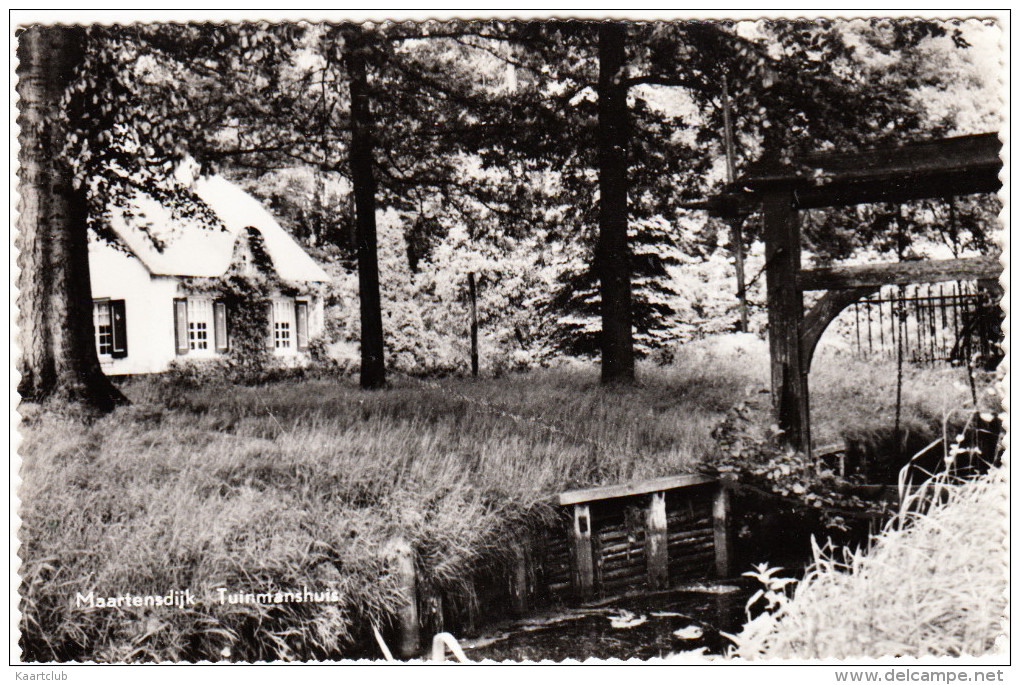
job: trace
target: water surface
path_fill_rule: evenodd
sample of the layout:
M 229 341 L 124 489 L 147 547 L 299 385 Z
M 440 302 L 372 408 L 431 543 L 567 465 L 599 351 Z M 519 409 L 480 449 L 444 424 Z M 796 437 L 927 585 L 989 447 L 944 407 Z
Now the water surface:
M 469 660 L 529 661 L 577 659 L 648 659 L 700 649 L 706 655 L 721 654 L 730 643 L 720 632 L 737 632 L 745 621 L 744 606 L 753 589 L 747 583 L 727 583 L 695 585 L 662 592 L 625 596 L 545 613 L 494 628 L 485 634 L 462 644 Z

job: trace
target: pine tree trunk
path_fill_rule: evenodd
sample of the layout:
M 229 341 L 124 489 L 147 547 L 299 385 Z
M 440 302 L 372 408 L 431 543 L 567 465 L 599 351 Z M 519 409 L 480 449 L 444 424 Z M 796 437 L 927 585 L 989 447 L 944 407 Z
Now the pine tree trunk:
M 384 338 L 382 323 L 378 265 L 375 191 L 376 187 L 373 169 L 372 117 L 369 105 L 365 56 L 368 47 L 361 28 L 348 36 L 347 60 L 350 78 L 351 106 L 351 140 L 350 163 L 355 204 L 361 326 L 361 361 L 360 384 L 365 389 L 380 388 L 385 385 Z
M 60 156 L 67 134 L 60 115 L 61 99 L 84 55 L 84 30 L 80 28 L 33 26 L 19 34 L 18 54 L 20 150 L 19 218 L 16 245 L 19 251 L 18 312 L 21 351 L 19 392 L 24 399 L 35 401 L 56 397 L 82 404 L 92 410 L 107 411 L 126 400 L 102 372 L 95 349 L 87 239 L 85 190 L 75 190 L 70 169 Z
M 627 234 L 628 217 L 627 196 L 627 112 L 626 91 L 622 83 L 625 54 L 625 26 L 620 23 L 605 23 L 600 26 L 599 41 L 600 68 L 598 89 L 599 147 L 600 230 L 596 256 L 596 270 L 600 280 L 602 316 L 602 383 L 632 382 L 634 378 L 634 360 L 631 305 L 631 262 Z

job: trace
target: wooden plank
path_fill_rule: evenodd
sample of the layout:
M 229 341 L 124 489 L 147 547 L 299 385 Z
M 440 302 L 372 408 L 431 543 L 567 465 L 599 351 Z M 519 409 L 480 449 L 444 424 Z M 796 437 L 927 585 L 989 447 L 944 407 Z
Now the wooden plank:
M 670 550 L 671 558 L 680 558 L 685 557 L 691 554 L 704 551 L 710 553 L 715 559 L 716 549 L 713 535 L 708 536 L 710 537 L 684 540 L 676 542 L 671 542 L 669 546 Z
M 565 506 L 585 502 L 589 502 L 636 495 L 706 484 L 714 482 L 713 478 L 698 474 L 685 474 L 634 482 L 567 491 L 556 495 L 553 499 L 554 505 Z
M 660 491 L 651 494 L 646 512 L 645 525 L 645 555 L 647 562 L 648 585 L 655 590 L 666 588 L 668 584 L 668 547 L 665 492 Z
M 1003 270 L 998 258 L 984 256 L 964 259 L 912 261 L 895 263 L 839 266 L 801 270 L 796 279 L 802 290 L 827 290 L 876 287 L 887 285 L 902 285 L 963 280 L 997 279 Z
M 729 533 L 729 513 L 730 509 L 729 492 L 724 486 L 720 486 L 713 504 L 715 565 L 717 575 L 721 578 L 730 577 L 732 560 L 731 540 Z
M 712 527 L 702 528 L 686 531 L 681 531 L 669 534 L 668 538 L 671 544 L 676 541 L 682 541 L 691 539 L 706 538 L 712 537 L 714 534 L 714 521 L 713 519 Z
M 570 531 L 571 565 L 571 579 L 574 592 L 579 599 L 586 599 L 592 596 L 594 585 L 594 569 L 591 534 L 591 518 L 589 506 L 585 503 L 578 503 L 573 506 L 572 526 Z
M 810 452 L 810 437 L 807 376 L 803 372 L 801 360 L 801 327 L 803 316 L 803 299 L 797 276 L 801 269 L 800 233 L 797 212 L 794 208 L 792 194 L 788 192 L 774 192 L 766 195 L 763 200 L 767 302 L 773 408 L 779 427 L 784 431 L 786 441 L 801 451 Z

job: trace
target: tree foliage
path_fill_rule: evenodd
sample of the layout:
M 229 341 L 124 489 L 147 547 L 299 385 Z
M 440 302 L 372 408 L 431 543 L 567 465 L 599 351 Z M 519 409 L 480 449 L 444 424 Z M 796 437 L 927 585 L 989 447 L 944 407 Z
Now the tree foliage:
M 408 281 L 436 327 L 465 311 L 468 274 L 476 274 L 483 321 L 504 357 L 597 353 L 600 341 L 599 209 L 606 201 L 600 188 L 599 22 L 512 21 L 379 24 L 144 24 L 87 28 L 87 51 L 64 101 L 70 132 L 63 154 L 88 193 L 90 225 L 102 235 L 106 210 L 123 195 L 141 191 L 214 229 L 217 222 L 172 172 L 185 154 L 232 177 L 261 197 L 303 243 L 341 272 L 355 269 L 359 233 L 353 180 L 365 175 L 352 167 L 352 41 L 358 41 L 364 64 L 364 114 L 371 119 L 370 147 L 363 156 L 372 174 L 372 197 L 379 213 L 389 212 L 383 259 L 404 259 Z M 775 20 L 750 23 L 687 21 L 616 25 L 625 43 L 617 86 L 625 92 L 621 139 L 625 154 L 626 269 L 632 282 L 630 315 L 639 357 L 684 337 L 696 312 L 686 275 L 699 262 L 726 268 L 729 232 L 686 208 L 724 183 L 721 84 L 727 82 L 734 116 L 738 170 L 760 158 L 793 159 L 801 152 L 862 147 L 994 126 L 994 108 L 973 95 L 988 92 L 987 57 L 970 43 L 988 27 L 922 20 L 873 21 Z M 937 240 L 955 253 L 988 249 L 996 207 L 984 200 L 961 200 L 807 213 L 804 232 L 809 248 L 822 260 L 842 259 L 868 249 L 911 255 Z M 385 281 L 397 265 L 381 263 L 380 310 L 398 300 L 398 287 Z M 414 346 L 407 333 L 386 329 L 388 350 Z M 744 229 L 749 246 L 758 236 L 754 216 Z M 719 311 L 718 304 L 701 301 L 700 311 Z M 496 267 L 502 259 L 524 274 Z M 345 336 L 361 336 L 345 323 Z

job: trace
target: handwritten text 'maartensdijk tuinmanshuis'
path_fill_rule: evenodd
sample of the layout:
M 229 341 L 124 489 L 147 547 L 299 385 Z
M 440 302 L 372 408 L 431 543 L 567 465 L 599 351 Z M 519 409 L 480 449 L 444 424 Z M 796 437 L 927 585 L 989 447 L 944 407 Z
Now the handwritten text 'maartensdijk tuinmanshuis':
M 125 593 L 112 596 L 97 595 L 93 590 L 86 594 L 76 593 L 75 604 L 76 608 L 174 607 L 185 609 L 199 604 L 190 589 L 171 590 L 161 594 L 139 594 Z M 344 595 L 336 590 L 312 590 L 307 587 L 299 589 L 258 592 L 236 592 L 217 587 L 211 603 L 224 604 L 277 604 L 300 603 L 336 603 L 342 601 Z

